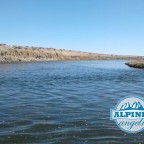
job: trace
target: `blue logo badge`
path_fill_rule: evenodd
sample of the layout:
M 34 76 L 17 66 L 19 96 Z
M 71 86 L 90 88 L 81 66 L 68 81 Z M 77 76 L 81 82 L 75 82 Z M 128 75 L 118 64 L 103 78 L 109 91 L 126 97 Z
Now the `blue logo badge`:
M 115 121 L 119 128 L 124 131 L 130 133 L 137 133 L 143 130 L 144 128 L 144 102 L 143 98 L 139 97 L 127 97 L 118 102 L 118 103 L 115 108 L 110 110 L 110 119 Z

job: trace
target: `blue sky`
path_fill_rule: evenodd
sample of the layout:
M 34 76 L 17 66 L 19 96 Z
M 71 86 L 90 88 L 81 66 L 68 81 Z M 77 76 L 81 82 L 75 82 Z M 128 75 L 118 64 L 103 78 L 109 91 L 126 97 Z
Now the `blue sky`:
M 123 54 L 140 55 L 144 55 L 144 0 L 0 0 L 0 19 L 1 17 L 0 26 L 0 43 L 4 43 L 12 45 L 38 46 L 59 48 L 75 50 L 87 51 L 101 53 Z

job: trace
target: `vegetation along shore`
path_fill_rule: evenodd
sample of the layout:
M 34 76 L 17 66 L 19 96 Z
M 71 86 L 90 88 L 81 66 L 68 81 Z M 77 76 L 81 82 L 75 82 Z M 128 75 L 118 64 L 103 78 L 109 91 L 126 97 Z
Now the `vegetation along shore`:
M 20 62 L 41 61 L 50 61 L 69 60 L 118 60 L 122 59 L 129 60 L 144 60 L 144 57 L 142 56 L 129 56 L 119 55 L 103 54 L 93 53 L 77 51 L 68 50 L 51 48 L 34 47 L 22 46 L 12 46 L 4 44 L 0 44 L 0 62 Z
M 131 61 L 133 62 L 129 62 L 125 64 L 129 66 L 129 67 L 138 68 L 144 69 L 144 61 Z

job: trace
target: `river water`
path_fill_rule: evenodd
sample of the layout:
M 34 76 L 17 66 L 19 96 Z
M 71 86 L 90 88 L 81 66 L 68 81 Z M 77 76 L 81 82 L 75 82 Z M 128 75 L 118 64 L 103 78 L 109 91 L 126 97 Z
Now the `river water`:
M 8 143 L 17 144 L 21 143 L 28 144 L 26 143 L 55 144 L 122 144 L 140 144 L 144 143 L 144 131 L 136 134 L 129 134 L 119 129 L 115 122 L 110 120 L 110 108 L 114 108 L 118 101 L 125 96 L 139 96 L 144 97 L 144 70 L 138 69 L 130 68 L 124 64 L 127 61 L 121 61 L 76 61 L 54 62 L 44 62 L 22 63 L 0 64 L 0 143 L 3 144 Z

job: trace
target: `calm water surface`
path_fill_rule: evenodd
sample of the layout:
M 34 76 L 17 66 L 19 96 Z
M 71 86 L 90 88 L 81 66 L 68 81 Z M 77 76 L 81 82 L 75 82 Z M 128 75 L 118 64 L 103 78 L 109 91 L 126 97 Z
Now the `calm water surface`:
M 130 68 L 124 65 L 125 61 L 82 61 L 78 62 L 50 62 L 26 63 L 4 64 L 0 64 L 0 143 L 3 144 L 8 143 L 17 144 L 21 143 L 28 144 L 26 143 L 55 144 L 113 144 L 144 144 L 144 131 L 136 134 L 128 134 L 120 130 L 117 126 L 114 121 L 110 121 L 110 108 L 114 107 L 120 99 L 126 96 L 144 96 L 144 70 Z

